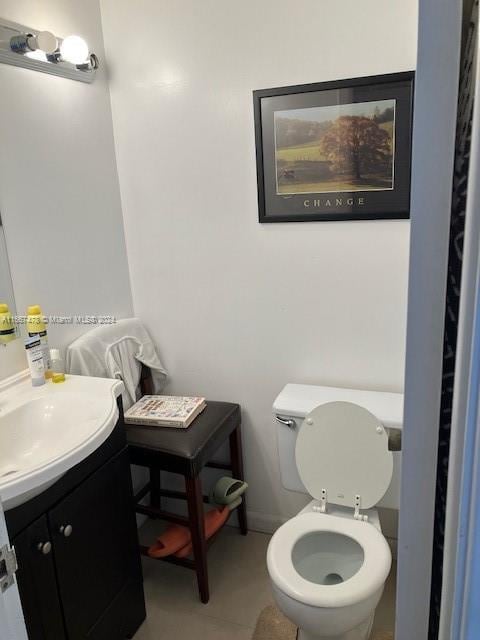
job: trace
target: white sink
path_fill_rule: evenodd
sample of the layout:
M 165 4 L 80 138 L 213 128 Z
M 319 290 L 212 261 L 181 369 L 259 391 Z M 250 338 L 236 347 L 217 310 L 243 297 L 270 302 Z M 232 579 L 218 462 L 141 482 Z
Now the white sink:
M 118 380 L 67 375 L 65 383 L 55 384 L 49 381 L 43 387 L 33 388 L 28 375 L 24 372 L 0 383 L 0 499 L 5 510 L 15 507 L 40 493 L 51 485 L 67 471 L 97 449 L 111 433 L 118 419 L 117 398 L 123 390 L 123 383 Z

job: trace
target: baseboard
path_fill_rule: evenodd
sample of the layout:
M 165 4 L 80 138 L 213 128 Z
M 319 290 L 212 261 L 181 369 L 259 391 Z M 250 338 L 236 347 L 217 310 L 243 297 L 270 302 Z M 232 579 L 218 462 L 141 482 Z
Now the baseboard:
M 249 530 L 272 534 L 283 524 L 289 519 L 278 516 L 270 515 L 259 512 L 251 511 L 247 511 L 248 526 Z
M 398 540 L 394 538 L 386 537 L 387 542 L 389 545 L 391 552 L 393 560 L 395 560 L 395 562 L 397 558 Z

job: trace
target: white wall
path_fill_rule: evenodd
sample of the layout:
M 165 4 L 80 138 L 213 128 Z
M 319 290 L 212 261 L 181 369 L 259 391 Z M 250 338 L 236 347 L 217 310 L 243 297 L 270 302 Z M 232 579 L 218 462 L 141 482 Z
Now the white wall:
M 28 304 L 41 304 L 46 315 L 107 314 L 122 316 L 133 314 L 115 155 L 107 77 L 104 64 L 92 85 L 85 84 L 0 64 L 0 209 L 4 223 L 18 312 L 24 313 Z M 103 38 L 98 0 L 51 0 L 47 3 L 36 0 L 1 0 L 0 17 L 40 29 L 50 29 L 61 37 L 75 32 L 83 36 L 104 63 Z M 0 378 L 26 366 L 21 344 L 17 343 L 0 351 Z M 80 326 L 50 327 L 51 345 L 65 346 L 87 327 Z
M 216 0 L 171 2 L 154 0 L 100 0 L 109 68 L 116 146 L 135 311 L 145 321 L 159 345 L 170 375 L 172 392 L 204 394 L 209 398 L 239 401 L 243 407 L 246 469 L 250 484 L 249 505 L 256 526 L 291 516 L 306 499 L 281 490 L 271 407 L 274 398 L 286 382 L 329 384 L 401 391 L 403 382 L 409 221 L 283 224 L 261 225 L 257 222 L 256 186 L 252 99 L 254 89 L 408 70 L 415 68 L 417 0 L 318 1 L 250 0 L 235 3 Z

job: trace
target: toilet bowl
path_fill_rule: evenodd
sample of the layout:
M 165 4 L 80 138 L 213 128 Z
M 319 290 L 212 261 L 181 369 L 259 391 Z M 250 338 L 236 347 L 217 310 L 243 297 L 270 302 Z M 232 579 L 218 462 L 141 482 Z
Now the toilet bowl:
M 375 524 L 355 520 L 344 513 L 340 515 L 324 514 L 318 511 L 318 503 L 314 501 L 306 509 L 279 528 L 271 539 L 267 554 L 267 565 L 277 605 L 290 620 L 299 627 L 299 640 L 322 639 L 363 640 L 368 638 L 373 620 L 373 614 L 382 594 L 385 582 L 391 567 L 391 552 L 386 540 Z M 375 520 L 376 513 L 371 510 L 370 517 Z
M 382 532 L 377 512 L 374 508 L 385 494 L 391 483 L 394 460 L 388 446 L 388 435 L 382 422 L 364 407 L 345 401 L 324 402 L 307 413 L 299 425 L 301 413 L 297 408 L 290 388 L 288 396 L 290 411 L 275 414 L 280 428 L 290 430 L 288 437 L 295 448 L 295 464 L 299 480 L 290 483 L 309 493 L 313 499 L 301 512 L 281 526 L 272 537 L 267 551 L 267 564 L 274 596 L 279 608 L 299 628 L 298 640 L 367 640 L 371 632 L 375 610 L 381 597 L 391 566 L 391 550 Z M 285 451 L 285 441 L 279 439 L 282 470 L 282 477 L 294 478 Z M 328 397 L 328 388 L 323 387 L 322 397 Z M 348 390 L 343 390 L 348 398 Z

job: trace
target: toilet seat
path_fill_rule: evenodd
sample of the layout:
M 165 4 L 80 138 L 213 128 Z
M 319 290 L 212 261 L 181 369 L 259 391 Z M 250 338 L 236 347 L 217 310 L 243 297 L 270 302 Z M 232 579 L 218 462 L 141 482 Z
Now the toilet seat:
M 299 476 L 306 489 L 313 498 L 342 506 L 365 509 L 375 506 L 385 494 L 391 482 L 393 470 L 393 454 L 388 448 L 388 436 L 383 426 L 377 418 L 364 408 L 349 402 L 336 401 L 319 405 L 308 414 L 302 424 L 297 435 L 295 457 Z
M 335 608 L 351 605 L 369 597 L 384 585 L 391 566 L 391 554 L 390 549 L 384 537 L 378 529 L 369 523 L 332 515 L 319 513 L 304 513 L 293 518 L 280 527 L 271 539 L 267 555 L 267 563 L 270 576 L 277 587 L 290 597 L 302 603 L 316 607 Z M 359 544 L 363 551 L 363 563 L 353 576 L 341 583 L 330 585 L 317 584 L 302 577 L 296 570 L 292 557 L 294 546 L 304 536 L 317 532 L 328 532 L 348 537 Z

